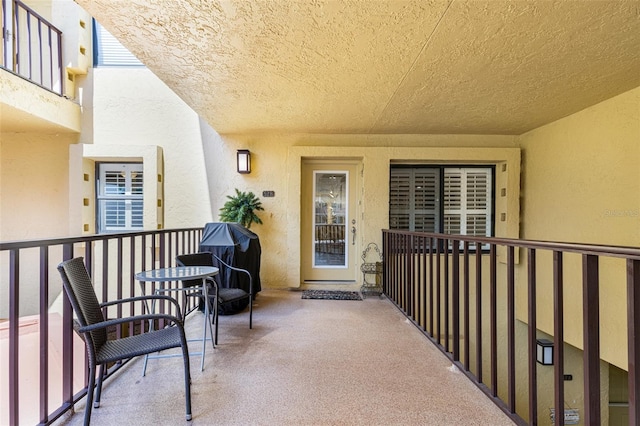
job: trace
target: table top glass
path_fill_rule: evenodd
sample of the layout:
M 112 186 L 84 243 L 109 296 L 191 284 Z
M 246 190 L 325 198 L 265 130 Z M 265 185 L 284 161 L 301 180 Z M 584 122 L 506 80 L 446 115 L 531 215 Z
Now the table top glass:
M 209 277 L 215 275 L 219 272 L 219 269 L 215 267 L 201 266 L 187 266 L 183 267 L 176 267 L 156 269 L 140 272 L 135 274 L 136 279 L 140 281 L 153 281 L 157 282 L 182 280 Z

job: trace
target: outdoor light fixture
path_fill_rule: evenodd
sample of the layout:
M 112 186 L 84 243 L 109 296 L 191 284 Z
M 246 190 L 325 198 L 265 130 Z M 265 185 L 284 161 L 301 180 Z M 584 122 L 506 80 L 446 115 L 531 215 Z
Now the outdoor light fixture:
M 543 365 L 553 365 L 553 342 L 549 340 L 545 339 L 538 339 L 536 342 L 537 352 L 536 356 L 537 362 Z
M 237 172 L 243 174 L 247 174 L 251 172 L 251 164 L 250 151 L 245 149 L 237 150 Z

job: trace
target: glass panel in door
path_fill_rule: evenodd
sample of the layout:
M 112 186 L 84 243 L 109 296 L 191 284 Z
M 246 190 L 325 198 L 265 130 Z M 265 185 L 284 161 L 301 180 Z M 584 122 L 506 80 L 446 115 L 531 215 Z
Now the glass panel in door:
M 346 230 L 348 214 L 348 171 L 314 171 L 313 189 L 314 205 L 313 244 L 313 268 L 347 268 L 348 245 L 346 243 Z

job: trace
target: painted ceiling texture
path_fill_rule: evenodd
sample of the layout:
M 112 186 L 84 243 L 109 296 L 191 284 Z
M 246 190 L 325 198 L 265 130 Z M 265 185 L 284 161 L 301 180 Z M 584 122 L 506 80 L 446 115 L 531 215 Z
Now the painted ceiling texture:
M 283 132 L 391 134 L 520 134 L 568 115 L 640 85 L 640 2 L 636 0 L 588 0 L 566 1 L 538 0 L 217 0 L 76 0 L 202 117 L 220 134 L 255 132 Z

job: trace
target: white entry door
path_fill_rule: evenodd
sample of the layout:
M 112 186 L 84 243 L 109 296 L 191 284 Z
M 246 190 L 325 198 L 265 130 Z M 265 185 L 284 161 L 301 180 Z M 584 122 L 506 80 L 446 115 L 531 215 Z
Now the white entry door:
M 305 161 L 302 168 L 302 191 L 301 208 L 302 218 L 301 253 L 302 277 L 304 282 L 331 282 L 346 283 L 355 282 L 356 275 L 355 260 L 357 227 L 356 214 L 356 199 L 357 163 Z

